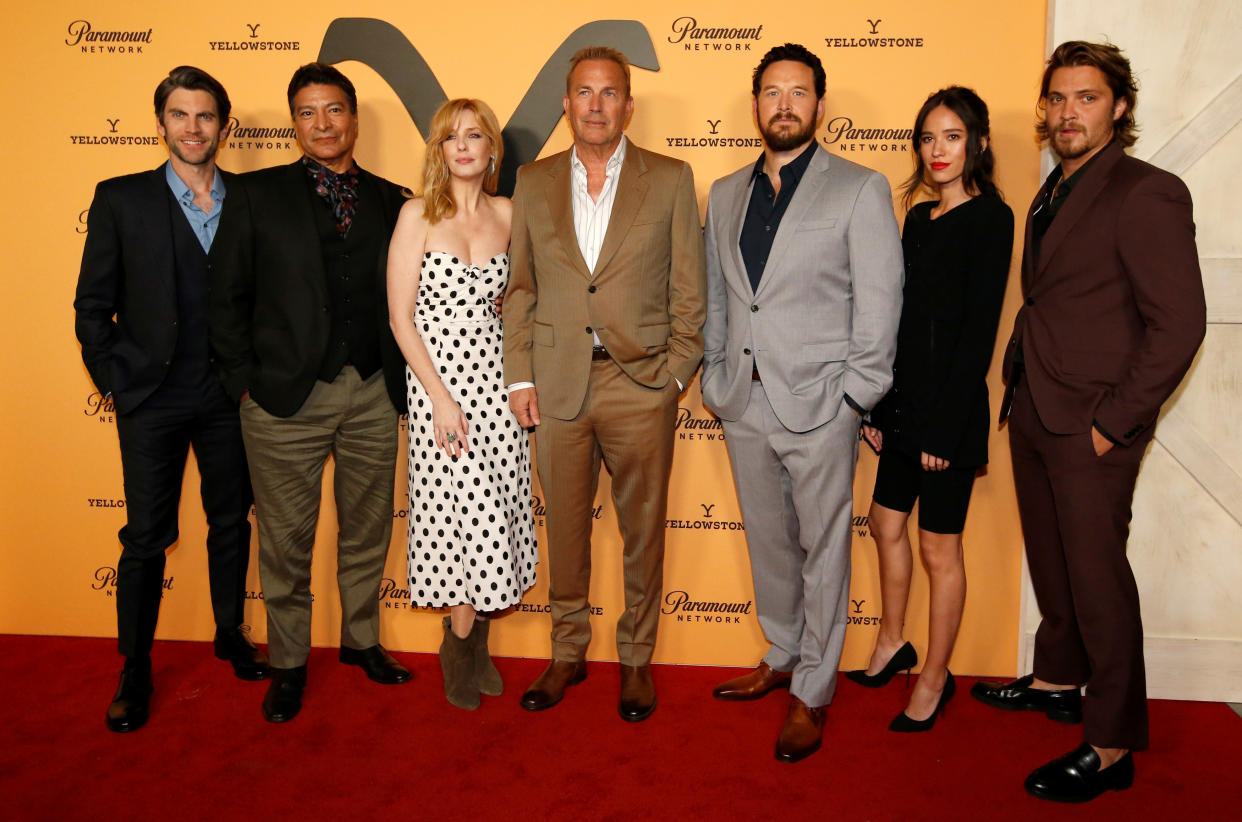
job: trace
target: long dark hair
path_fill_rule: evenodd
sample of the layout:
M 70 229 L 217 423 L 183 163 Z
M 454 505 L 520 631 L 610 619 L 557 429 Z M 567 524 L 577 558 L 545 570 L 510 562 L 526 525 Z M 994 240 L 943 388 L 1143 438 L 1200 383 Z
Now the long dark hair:
M 974 195 L 1000 195 L 993 179 L 995 161 L 990 145 L 983 146 L 983 138 L 991 136 L 987 104 L 971 89 L 959 86 L 950 86 L 931 94 L 917 114 L 911 139 L 915 165 L 914 171 L 903 185 L 903 204 L 908 210 L 921 188 L 928 187 L 925 164 L 920 151 L 920 138 L 927 116 L 936 108 L 944 106 L 954 113 L 966 126 L 967 136 L 963 175 L 966 191 Z

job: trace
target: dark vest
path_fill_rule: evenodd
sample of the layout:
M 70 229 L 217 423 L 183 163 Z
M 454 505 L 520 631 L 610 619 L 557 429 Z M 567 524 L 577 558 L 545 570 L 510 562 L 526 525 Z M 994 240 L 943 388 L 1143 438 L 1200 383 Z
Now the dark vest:
M 199 388 L 210 378 L 210 352 L 208 340 L 207 310 L 208 300 L 208 259 L 174 195 L 168 190 L 173 239 L 177 312 L 177 340 L 169 369 L 162 385 L 183 388 Z
M 347 235 L 342 238 L 326 200 L 316 194 L 308 176 L 308 194 L 314 201 L 312 205 L 326 278 L 330 321 L 329 343 L 318 375 L 319 380 L 332 382 L 346 364 L 352 364 L 364 380 L 375 373 L 381 366 L 377 269 L 381 252 L 388 240 L 383 229 L 383 216 L 380 207 L 380 195 L 365 177 L 361 180 L 354 217 Z

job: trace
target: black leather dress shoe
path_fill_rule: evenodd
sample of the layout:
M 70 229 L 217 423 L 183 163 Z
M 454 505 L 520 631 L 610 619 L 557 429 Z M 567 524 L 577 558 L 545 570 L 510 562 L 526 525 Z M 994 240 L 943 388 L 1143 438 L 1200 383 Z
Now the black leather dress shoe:
M 656 695 L 649 665 L 631 666 L 622 664 L 620 668 L 621 682 L 621 689 L 618 707 L 619 714 L 625 721 L 636 722 L 644 720 L 652 714 L 656 706 Z
M 382 646 L 378 644 L 365 649 L 340 648 L 339 659 L 342 663 L 361 667 L 369 679 L 382 684 L 400 684 L 410 681 L 412 674 L 395 660 Z
M 1034 679 L 1033 675 L 1028 675 L 1011 682 L 1005 683 L 979 681 L 970 688 L 972 697 L 991 706 L 1005 710 L 1023 710 L 1042 711 L 1049 719 L 1066 724 L 1074 724 L 1082 722 L 1082 702 L 1080 690 L 1076 688 L 1056 690 L 1043 690 L 1030 687 Z
M 282 723 L 293 719 L 301 709 L 303 693 L 306 681 L 306 666 L 301 666 L 296 668 L 270 668 L 271 682 L 262 703 L 262 711 L 266 720 L 273 723 Z
M 267 656 L 251 642 L 245 630 L 241 628 L 232 629 L 217 629 L 213 644 L 216 658 L 230 662 L 237 677 L 242 680 L 256 681 L 269 677 L 269 664 Z
M 1100 757 L 1089 744 L 1084 743 L 1077 749 L 1037 769 L 1026 778 L 1024 786 L 1028 793 L 1040 799 L 1070 803 L 1081 803 L 1094 799 L 1107 790 L 1126 790 L 1133 784 L 1134 768 L 1132 755 L 1128 752 L 1109 767 L 1102 769 Z
M 532 711 L 539 711 L 552 707 L 562 699 L 566 688 L 584 681 L 587 675 L 586 664 L 581 660 L 573 662 L 553 659 L 546 668 L 521 697 L 520 704 L 522 708 Z
M 106 726 L 111 732 L 124 733 L 139 729 L 145 724 L 149 716 L 149 700 L 153 689 L 149 667 L 137 667 L 122 671 L 118 688 L 107 710 L 106 717 Z

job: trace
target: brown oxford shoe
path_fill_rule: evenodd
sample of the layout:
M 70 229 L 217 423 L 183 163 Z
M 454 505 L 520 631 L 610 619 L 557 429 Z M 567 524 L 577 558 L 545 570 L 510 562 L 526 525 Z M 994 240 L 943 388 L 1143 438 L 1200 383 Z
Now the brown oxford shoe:
M 652 714 L 656 706 L 656 695 L 649 665 L 631 666 L 621 664 L 620 668 L 621 688 L 618 709 L 619 715 L 627 721 L 634 722 L 642 721 Z
M 720 684 L 713 689 L 712 694 L 717 699 L 728 701 L 747 701 L 761 698 L 773 690 L 779 688 L 790 688 L 792 672 L 777 671 L 761 661 L 753 671 Z
M 575 662 L 552 660 L 548 666 L 521 697 L 520 703 L 523 708 L 532 711 L 544 710 L 553 706 L 561 700 L 567 687 L 580 683 L 586 678 L 586 667 L 584 659 Z
M 775 758 L 780 761 L 790 763 L 798 762 L 816 751 L 820 748 L 827 710 L 824 706 L 810 708 L 797 697 L 791 697 L 790 708 L 775 746 Z

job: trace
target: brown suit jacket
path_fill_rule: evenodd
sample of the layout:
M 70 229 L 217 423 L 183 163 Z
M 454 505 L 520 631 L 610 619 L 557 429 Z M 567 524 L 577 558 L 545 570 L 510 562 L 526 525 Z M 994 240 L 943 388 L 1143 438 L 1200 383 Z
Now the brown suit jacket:
M 559 419 L 574 419 L 583 405 L 590 373 L 594 331 L 619 367 L 638 383 L 653 388 L 664 387 L 671 377 L 688 386 L 702 356 L 706 285 L 703 242 L 692 172 L 687 163 L 644 150 L 629 142 L 606 234 L 593 277 L 581 255 L 574 228 L 569 150 L 521 167 L 514 196 L 509 286 L 503 303 L 505 383 L 535 382 L 541 412 Z
M 1178 177 L 1127 155 L 1115 141 L 1085 170 L 1043 237 L 1038 260 L 1032 253 L 1032 219 L 1036 206 L 1043 201 L 1048 183 L 1038 192 L 1027 219 L 1022 272 L 1023 301 L 1006 352 L 1003 372 L 1012 394 L 1014 352 L 1020 345 L 1031 395 L 1043 425 L 1056 435 L 1087 432 L 1093 424 L 1118 444 L 1129 445 L 1155 422 L 1160 408 L 1185 375 L 1205 334 L 1206 313 L 1189 191 Z

